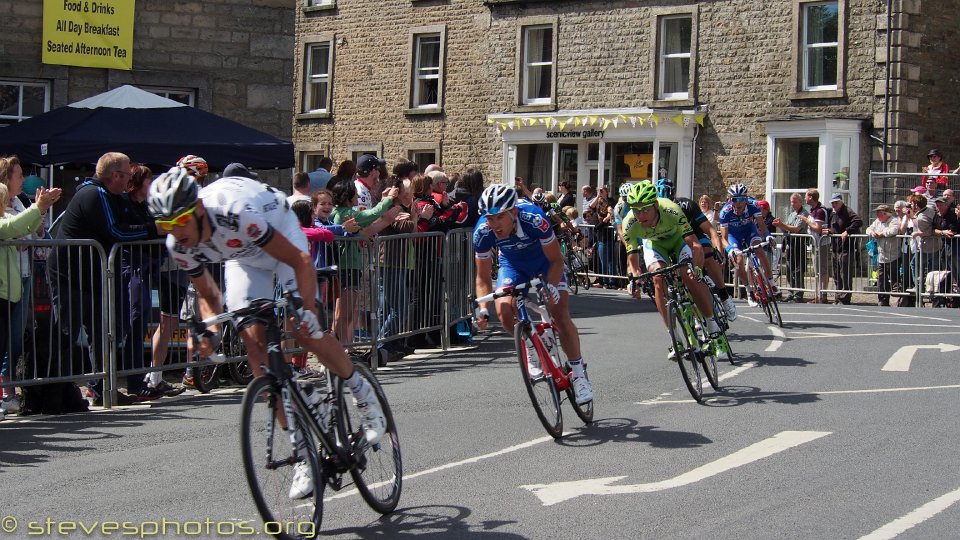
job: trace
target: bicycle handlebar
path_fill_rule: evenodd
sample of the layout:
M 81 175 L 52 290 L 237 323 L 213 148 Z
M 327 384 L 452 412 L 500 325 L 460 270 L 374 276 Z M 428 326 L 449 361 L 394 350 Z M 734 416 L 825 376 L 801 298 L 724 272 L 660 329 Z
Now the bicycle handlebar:
M 772 237 L 768 237 L 767 239 L 749 247 L 741 250 L 742 253 L 747 254 L 752 253 L 760 249 L 771 246 Z
M 195 315 L 187 321 L 191 328 L 191 340 L 195 349 L 199 349 L 199 337 L 206 337 L 212 341 L 214 350 L 219 344 L 219 334 L 209 329 L 212 325 L 236 321 L 242 318 L 278 308 L 283 308 L 289 306 L 293 307 L 292 313 L 299 326 L 301 320 L 298 310 L 303 306 L 302 300 L 288 291 L 280 299 L 254 299 L 249 306 L 230 311 L 226 311 L 208 318 L 201 320 Z M 226 359 L 224 355 L 219 353 L 215 353 L 209 357 L 216 363 L 222 363 Z
M 533 278 L 529 282 L 511 286 L 505 287 L 500 291 L 495 292 L 476 299 L 472 300 L 474 307 L 479 307 L 479 304 L 489 302 L 497 298 L 512 296 L 520 296 L 522 292 L 524 294 L 531 289 L 540 286 L 543 282 L 538 278 Z

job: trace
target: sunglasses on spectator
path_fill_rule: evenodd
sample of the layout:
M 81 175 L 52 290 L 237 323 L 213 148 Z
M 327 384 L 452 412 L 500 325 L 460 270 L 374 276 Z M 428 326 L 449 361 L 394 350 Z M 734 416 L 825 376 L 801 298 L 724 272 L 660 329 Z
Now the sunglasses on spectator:
M 185 225 L 190 221 L 190 217 L 194 212 L 197 206 L 194 206 L 169 219 L 157 219 L 155 222 L 163 231 L 170 232 L 176 227 Z
M 743 202 L 747 201 L 747 197 L 743 196 L 744 197 L 738 197 L 733 197 L 730 199 L 734 202 Z

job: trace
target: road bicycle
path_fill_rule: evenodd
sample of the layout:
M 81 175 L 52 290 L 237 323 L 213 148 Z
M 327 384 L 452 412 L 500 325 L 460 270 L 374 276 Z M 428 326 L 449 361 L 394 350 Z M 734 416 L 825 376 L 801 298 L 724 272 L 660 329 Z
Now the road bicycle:
M 683 262 L 636 276 L 629 276 L 631 280 L 651 281 L 659 275 L 667 282 L 667 328 L 675 358 L 679 366 L 685 385 L 693 398 L 699 403 L 703 403 L 703 378 L 705 377 L 715 390 L 720 391 L 717 361 L 718 346 L 708 333 L 705 318 L 697 307 L 679 272 L 684 271 L 696 273 L 697 268 L 688 262 Z
M 772 240 L 769 239 L 742 250 L 746 257 L 748 278 L 753 287 L 754 299 L 763 309 L 770 323 L 783 328 L 783 321 L 778 307 L 777 294 L 773 290 L 765 276 L 757 255 L 758 251 L 768 246 Z
M 514 330 L 515 346 L 524 384 L 539 419 L 548 433 L 557 440 L 563 435 L 563 423 L 560 392 L 564 392 L 568 401 L 579 418 L 586 424 L 593 422 L 594 412 L 593 401 L 582 404 L 577 403 L 573 385 L 573 373 L 567 359 L 563 358 L 559 338 L 559 330 L 553 321 L 546 306 L 541 279 L 535 278 L 526 283 L 511 286 L 477 299 L 473 303 L 475 309 L 479 309 L 479 304 L 489 302 L 498 298 L 511 296 L 516 299 L 517 320 Z M 527 351 L 532 347 L 540 362 L 540 371 L 532 373 L 527 358 Z M 528 310 L 539 314 L 540 322 L 530 320 Z M 536 300 L 528 302 L 527 293 L 535 289 Z M 584 362 L 584 372 L 587 376 L 587 366 Z
M 280 523 L 313 524 L 313 529 L 298 536 L 288 528 L 271 534 L 285 540 L 308 536 L 319 531 L 323 510 L 323 494 L 326 485 L 337 492 L 345 487 L 344 476 L 348 472 L 357 490 L 370 507 L 383 514 L 392 512 L 398 504 L 402 485 L 402 460 L 396 425 L 385 394 L 372 371 L 364 364 L 354 362 L 355 371 L 370 385 L 379 401 L 387 423 L 385 434 L 376 444 L 368 443 L 355 402 L 348 387 L 343 380 L 328 371 L 315 379 L 300 379 L 286 362 L 281 347 L 282 333 L 277 321 L 275 310 L 297 306 L 299 301 L 288 293 L 283 298 L 254 300 L 249 307 L 224 313 L 195 324 L 194 336 L 202 336 L 211 325 L 253 316 L 267 324 L 266 337 L 269 365 L 264 367 L 264 374 L 254 379 L 246 389 L 241 406 L 240 442 L 244 472 L 257 508 L 264 523 Z M 297 466 L 308 466 L 314 490 L 306 499 L 291 498 L 290 488 Z
M 568 285 L 574 295 L 578 294 L 581 285 L 585 290 L 590 290 L 591 284 L 587 271 L 588 267 L 583 250 L 569 234 L 560 237 L 561 246 L 564 256 L 564 270 L 567 277 Z

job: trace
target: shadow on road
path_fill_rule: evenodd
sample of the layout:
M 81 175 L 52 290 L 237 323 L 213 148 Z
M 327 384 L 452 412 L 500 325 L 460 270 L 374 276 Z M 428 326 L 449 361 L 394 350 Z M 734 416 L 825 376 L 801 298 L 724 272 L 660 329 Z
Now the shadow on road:
M 521 540 L 526 537 L 517 534 L 497 531 L 495 529 L 516 523 L 516 521 L 488 520 L 472 525 L 465 521 L 473 514 L 467 507 L 448 505 L 431 505 L 401 508 L 367 525 L 360 527 L 348 527 L 322 531 L 324 536 L 337 536 L 344 535 L 351 538 L 372 539 L 392 539 L 414 537 L 432 539 L 444 539 Z
M 7 467 L 35 467 L 56 458 L 58 454 L 82 454 L 89 451 L 95 451 L 99 448 L 85 443 L 90 442 L 124 438 L 117 431 L 124 428 L 135 430 L 148 422 L 160 419 L 170 419 L 182 421 L 204 421 L 205 417 L 197 414 L 204 409 L 222 404 L 237 404 L 243 398 L 241 394 L 204 395 L 201 399 L 192 399 L 199 396 L 185 396 L 175 399 L 151 402 L 149 407 L 120 407 L 113 410 L 123 415 L 115 414 L 111 411 L 97 410 L 85 413 L 76 413 L 57 416 L 24 417 L 29 420 L 14 422 L 5 422 L 1 431 L 0 458 L 0 474 Z
M 610 443 L 636 443 L 645 444 L 657 448 L 693 448 L 712 443 L 710 439 L 698 433 L 662 430 L 655 426 L 642 426 L 635 420 L 627 418 L 607 418 L 594 421 L 588 425 L 582 425 L 569 434 L 560 439 L 557 443 L 564 446 L 587 447 Z
M 795 405 L 809 404 L 821 401 L 821 399 L 817 394 L 800 392 L 766 392 L 756 387 L 746 386 L 726 386 L 721 393 L 712 394 L 703 405 L 711 407 L 730 407 L 748 404 L 758 404 L 769 403 Z

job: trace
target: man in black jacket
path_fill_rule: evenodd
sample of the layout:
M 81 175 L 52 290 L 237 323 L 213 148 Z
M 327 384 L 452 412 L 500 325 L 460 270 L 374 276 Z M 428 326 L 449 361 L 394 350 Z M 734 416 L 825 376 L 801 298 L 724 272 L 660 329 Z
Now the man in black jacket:
M 84 372 L 103 371 L 106 351 L 102 338 L 106 315 L 111 311 L 119 316 L 120 310 L 108 310 L 105 293 L 106 275 L 103 267 L 106 263 L 94 246 L 64 246 L 54 250 L 48 261 L 48 274 L 56 320 L 60 330 L 66 337 L 61 366 L 83 367 Z M 108 257 L 113 246 L 118 242 L 145 240 L 159 237 L 153 224 L 131 224 L 129 203 L 121 195 L 126 189 L 131 173 L 130 159 L 122 153 L 109 152 L 100 157 L 96 166 L 96 177 L 84 180 L 70 201 L 56 229 L 55 240 L 93 239 L 103 247 L 104 257 Z M 144 385 L 142 376 L 128 377 L 128 392 L 135 394 L 142 390 Z M 96 404 L 102 404 L 102 379 L 88 385 Z M 76 349 L 75 344 L 92 354 L 91 359 L 79 358 L 83 361 L 80 365 L 70 352 Z M 113 401 L 118 404 L 131 404 L 135 399 L 118 392 Z M 116 306 L 120 305 L 121 291 L 117 290 L 114 296 Z M 114 271 L 114 275 L 119 275 L 119 256 Z M 64 374 L 73 372 L 67 367 Z
M 833 210 L 829 223 L 833 264 L 833 273 L 836 289 L 840 291 L 850 291 L 852 287 L 851 251 L 857 256 L 855 247 L 848 237 L 851 234 L 860 234 L 863 224 L 861 217 L 846 206 L 840 194 L 834 194 L 830 201 Z M 834 303 L 848 305 L 850 304 L 852 294 L 848 292 L 837 292 Z

